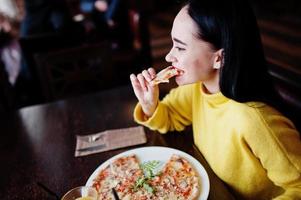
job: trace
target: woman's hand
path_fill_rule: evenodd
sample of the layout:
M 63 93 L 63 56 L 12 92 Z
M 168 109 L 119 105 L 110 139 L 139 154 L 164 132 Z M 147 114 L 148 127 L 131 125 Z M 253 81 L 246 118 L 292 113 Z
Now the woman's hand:
M 135 94 L 138 99 L 144 113 L 147 117 L 151 117 L 156 109 L 158 103 L 159 97 L 159 90 L 158 85 L 151 85 L 150 82 L 156 75 L 156 71 L 152 68 L 147 69 L 149 70 L 145 70 L 141 73 L 136 76 L 132 73 L 130 77 L 133 89 Z

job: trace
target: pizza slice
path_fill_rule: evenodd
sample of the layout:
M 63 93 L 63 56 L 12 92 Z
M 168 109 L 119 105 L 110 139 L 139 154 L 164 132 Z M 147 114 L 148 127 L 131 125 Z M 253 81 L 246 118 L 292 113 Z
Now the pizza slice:
M 185 72 L 184 71 L 177 68 L 173 66 L 170 66 L 160 71 L 152 81 L 151 79 L 151 84 L 154 85 L 158 85 L 160 83 L 168 83 L 170 78 L 172 78 L 174 76 L 180 75 Z
M 163 199 L 191 200 L 196 200 L 199 195 L 200 191 L 199 178 L 197 173 L 188 161 L 184 158 L 177 155 L 173 155 L 164 167 L 161 174 L 159 178 L 159 183 L 154 183 L 156 186 L 156 196 L 157 196 Z
M 113 161 L 112 163 L 102 170 L 100 172 L 97 177 L 93 182 L 93 187 L 98 191 L 99 197 L 98 199 L 107 200 L 114 200 L 113 191 L 113 187 L 118 195 L 120 199 L 127 199 L 127 197 L 131 195 L 132 191 L 132 186 L 136 181 L 143 173 L 139 166 L 138 158 L 134 155 L 127 156 L 121 157 Z

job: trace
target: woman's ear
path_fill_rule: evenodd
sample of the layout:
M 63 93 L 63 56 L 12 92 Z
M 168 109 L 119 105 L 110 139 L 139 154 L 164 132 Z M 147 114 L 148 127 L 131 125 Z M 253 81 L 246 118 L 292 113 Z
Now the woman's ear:
M 220 69 L 223 64 L 224 56 L 223 49 L 219 49 L 221 50 L 216 51 L 214 57 L 215 55 L 214 59 L 213 68 L 216 69 Z

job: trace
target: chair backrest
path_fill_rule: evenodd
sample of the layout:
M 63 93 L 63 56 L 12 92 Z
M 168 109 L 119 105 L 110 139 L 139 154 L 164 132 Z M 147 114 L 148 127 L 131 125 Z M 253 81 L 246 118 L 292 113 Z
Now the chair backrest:
M 27 63 L 29 70 L 34 70 L 30 73 L 36 73 L 34 72 L 35 66 L 34 55 L 37 54 L 50 51 L 55 50 L 77 46 L 81 43 L 81 42 L 77 36 L 71 35 L 66 35 L 55 33 L 46 33 L 44 34 L 40 34 L 32 35 L 24 37 L 24 36 L 19 39 L 19 41 L 23 54 L 24 58 Z
M 43 91 L 46 101 L 49 101 L 64 98 L 97 91 L 103 89 L 110 87 L 114 84 L 112 82 L 113 72 L 111 62 L 110 46 L 106 43 L 100 43 L 102 44 L 90 45 L 66 49 L 45 53 L 37 54 L 35 58 L 37 65 L 37 70 L 40 83 L 41 82 Z
M 274 81 L 275 88 L 282 99 L 283 100 L 283 104 L 282 106 L 285 113 L 295 124 L 299 130 L 300 132 L 301 130 L 301 74 L 296 72 L 291 71 L 282 66 L 270 62 L 269 65 L 269 71 Z

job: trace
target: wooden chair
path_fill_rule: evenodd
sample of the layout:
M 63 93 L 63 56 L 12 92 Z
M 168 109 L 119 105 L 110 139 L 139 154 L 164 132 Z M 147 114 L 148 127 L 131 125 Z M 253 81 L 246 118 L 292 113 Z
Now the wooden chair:
M 35 68 L 36 68 L 35 63 L 36 65 L 34 58 L 35 54 L 38 54 L 46 52 L 51 51 L 77 46 L 82 43 L 77 35 L 67 35 L 56 33 L 43 33 L 45 34 L 40 34 L 32 35 L 24 37 L 24 36 L 19 39 L 19 41 L 22 51 L 24 59 L 26 62 L 28 68 L 34 79 L 36 75 Z
M 49 101 L 93 92 L 114 86 L 112 63 L 109 43 L 104 43 L 100 44 L 65 49 L 36 55 L 35 58 L 37 65 L 38 78 L 42 86 L 42 90 L 46 101 Z
M 299 131 L 301 132 L 301 74 L 296 73 L 274 63 L 270 62 L 269 65 L 269 71 L 274 81 L 275 88 L 282 99 L 283 101 L 282 107 L 284 114 L 286 114 L 294 123 Z
M 17 89 L 18 93 L 19 103 L 21 107 L 25 106 L 39 103 L 43 103 L 45 99 L 43 98 L 42 90 L 39 79 L 37 69 L 37 65 L 35 59 L 35 54 L 41 54 L 66 48 L 72 48 L 70 47 L 80 46 L 81 42 L 80 38 L 75 34 L 69 36 L 57 33 L 46 33 L 42 34 L 38 34 L 19 38 L 19 41 L 22 51 L 23 61 L 23 68 L 22 73 L 18 79 L 17 85 Z

